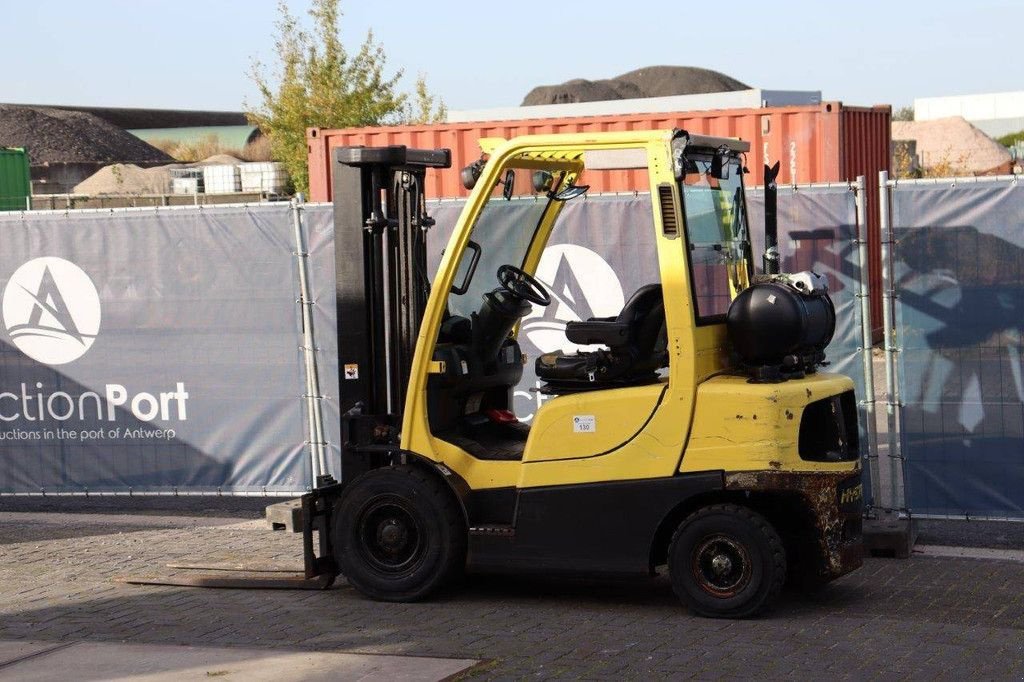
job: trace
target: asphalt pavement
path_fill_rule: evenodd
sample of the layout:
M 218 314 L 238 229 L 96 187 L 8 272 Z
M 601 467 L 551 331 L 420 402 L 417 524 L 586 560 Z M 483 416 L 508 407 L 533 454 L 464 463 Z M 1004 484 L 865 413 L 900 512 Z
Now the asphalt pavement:
M 258 650 L 281 660 L 305 660 L 318 671 L 328 659 L 338 679 L 360 677 L 359 666 L 385 664 L 329 658 L 335 654 L 466 661 L 462 676 L 502 679 L 802 678 L 825 676 L 847 679 L 959 678 L 1020 679 L 1024 674 L 1024 565 L 999 549 L 984 559 L 917 553 L 908 560 L 869 559 L 860 570 L 813 594 L 788 591 L 774 611 L 751 621 L 719 621 L 694 617 L 677 602 L 665 577 L 629 582 L 571 581 L 473 577 L 431 601 L 414 604 L 386 604 L 368 601 L 341 581 L 329 591 L 204 589 L 175 586 L 135 586 L 117 582 L 125 576 L 178 574 L 167 563 L 298 565 L 302 559 L 299 535 L 266 529 L 257 509 L 242 508 L 233 500 L 219 511 L 209 503 L 149 501 L 136 508 L 96 508 L 79 500 L 73 509 L 0 500 L 0 641 L 9 646 L 74 646 L 103 660 L 122 660 L 128 665 L 151 656 L 165 663 L 145 674 L 210 674 L 247 679 L 238 650 Z M 159 647 L 202 648 L 205 657 L 182 656 L 176 664 Z M 1016 527 L 1003 524 L 993 531 L 1005 543 L 1015 542 Z M 0 674 L 15 675 L 17 666 L 0 664 Z M 64 649 L 32 659 L 40 666 Z M 424 664 L 421 679 L 438 679 Z M 142 645 L 156 649 L 117 649 L 113 646 Z M 112 671 L 101 667 L 88 674 L 101 676 Z

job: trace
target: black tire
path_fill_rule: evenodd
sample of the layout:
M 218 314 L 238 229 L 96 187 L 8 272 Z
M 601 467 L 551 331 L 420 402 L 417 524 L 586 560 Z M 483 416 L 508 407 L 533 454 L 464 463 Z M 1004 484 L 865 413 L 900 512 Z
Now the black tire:
M 668 552 L 669 572 L 674 591 L 686 606 L 699 615 L 716 618 L 746 618 L 756 614 L 768 606 L 779 595 L 786 579 L 786 555 L 782 541 L 777 532 L 763 516 L 745 507 L 731 504 L 716 504 L 699 509 L 684 520 L 674 533 Z
M 415 467 L 403 465 L 372 470 L 359 477 L 348 486 L 334 510 L 332 536 L 335 553 L 341 572 L 352 586 L 374 600 L 401 602 L 421 600 L 437 590 L 462 570 L 465 564 L 467 531 L 456 499 L 444 483 Z

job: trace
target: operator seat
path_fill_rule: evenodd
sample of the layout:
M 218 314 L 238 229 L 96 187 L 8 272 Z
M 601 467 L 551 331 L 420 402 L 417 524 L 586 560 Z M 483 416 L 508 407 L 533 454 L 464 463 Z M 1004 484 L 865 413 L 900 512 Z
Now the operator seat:
M 561 393 L 651 383 L 657 379 L 657 370 L 668 365 L 667 340 L 664 305 L 661 284 L 648 284 L 637 290 L 630 298 L 617 316 L 566 323 L 566 336 L 570 342 L 582 345 L 600 344 L 608 348 L 567 355 L 560 351 L 545 354 L 537 358 L 535 368 L 537 376 L 548 384 L 540 390 L 549 393 Z

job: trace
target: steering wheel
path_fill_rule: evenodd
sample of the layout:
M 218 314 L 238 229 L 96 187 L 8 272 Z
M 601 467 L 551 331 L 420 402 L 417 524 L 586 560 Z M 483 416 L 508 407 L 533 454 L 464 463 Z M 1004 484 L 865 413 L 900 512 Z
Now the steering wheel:
M 504 290 L 516 297 L 541 306 L 548 306 L 551 302 L 550 294 L 540 282 L 520 268 L 510 264 L 506 264 L 499 267 L 497 274 L 498 281 Z

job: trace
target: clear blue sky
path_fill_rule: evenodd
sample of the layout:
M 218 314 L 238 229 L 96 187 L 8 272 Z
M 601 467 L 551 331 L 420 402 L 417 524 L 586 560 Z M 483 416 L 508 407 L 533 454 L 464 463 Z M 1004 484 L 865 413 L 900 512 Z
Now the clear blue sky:
M 378 2 L 371 0 L 343 0 L 343 37 L 354 50 L 371 27 L 386 50 L 390 68 L 425 74 L 429 84 L 453 110 L 516 105 L 533 85 L 558 83 L 573 77 L 606 78 L 649 64 L 693 65 L 717 69 L 755 87 L 822 91 L 825 97 L 856 105 L 911 103 L 914 97 L 1024 89 L 1020 60 L 1024 43 L 1024 2 L 1013 0 L 811 2 L 635 1 L 526 2 L 509 0 Z M 0 44 L 0 101 L 10 102 L 234 110 L 256 95 L 247 74 L 252 57 L 272 62 L 275 0 L 58 0 L 30 2 L 7 0 L 3 8 L 4 37 Z M 295 13 L 304 15 L 308 0 L 287 0 Z

